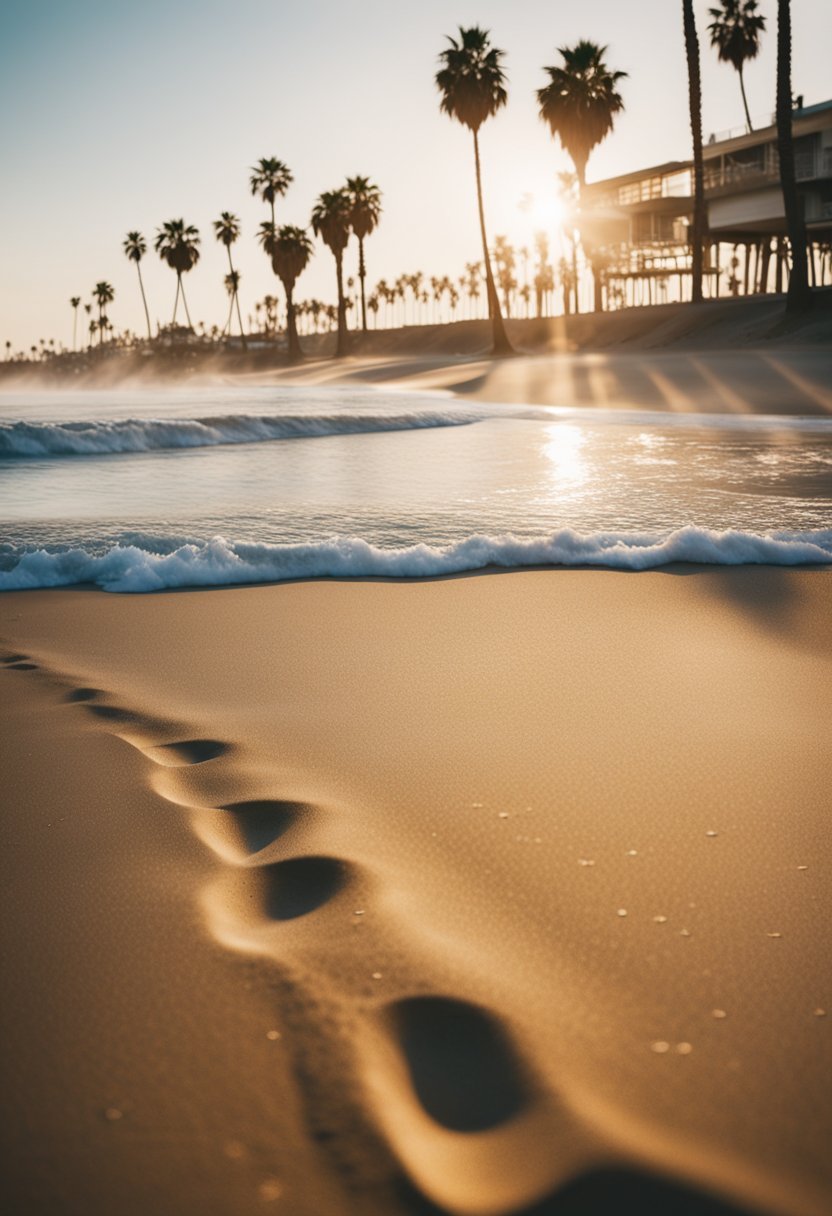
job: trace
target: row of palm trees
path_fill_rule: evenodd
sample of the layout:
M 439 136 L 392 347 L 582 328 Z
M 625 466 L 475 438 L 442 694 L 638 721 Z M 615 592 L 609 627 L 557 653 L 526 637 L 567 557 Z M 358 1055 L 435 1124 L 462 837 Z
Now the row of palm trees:
M 563 63 L 543 68 L 549 81 L 536 92 L 540 117 L 570 157 L 576 175 L 579 211 L 586 184 L 586 169 L 591 152 L 610 133 L 624 103 L 618 87 L 627 73 L 610 69 L 605 62 L 607 48 L 582 39 L 573 46 L 558 48 Z M 440 109 L 472 132 L 477 198 L 494 354 L 511 354 L 492 268 L 484 214 L 479 139 L 481 126 L 507 104 L 508 95 L 503 51 L 491 45 L 489 32 L 477 26 L 460 29 L 440 55 L 440 68 L 434 79 L 441 96 Z M 777 120 L 781 178 L 793 264 L 789 280 L 788 307 L 805 308 L 809 302 L 806 241 L 795 183 L 792 137 L 791 52 L 790 0 L 778 0 Z M 682 21 L 689 75 L 689 102 L 694 150 L 694 212 L 691 234 L 693 301 L 702 300 L 703 255 L 707 226 L 704 192 L 699 49 L 692 0 L 682 0 Z M 751 127 L 743 76 L 744 64 L 756 56 L 766 21 L 756 0 L 724 0 L 711 10 L 710 39 L 721 60 L 731 63 L 738 72 L 747 122 Z M 594 282 L 596 312 L 603 307 L 600 268 L 594 247 L 583 231 L 584 251 Z
M 343 256 L 352 235 L 356 236 L 359 252 L 359 274 L 362 328 L 367 329 L 365 242 L 379 224 L 382 212 L 382 193 L 367 176 L 354 176 L 337 189 L 321 193 L 311 215 L 311 227 L 335 257 L 338 295 L 338 355 L 346 350 L 346 302 L 343 279 Z M 258 240 L 283 286 L 287 304 L 287 332 L 290 358 L 300 358 L 294 299 L 295 283 L 312 256 L 313 246 L 307 229 L 293 224 L 276 225 L 276 202 L 286 194 L 294 178 L 290 169 L 276 157 L 260 158 L 249 177 L 250 191 L 268 205 L 271 217 L 259 225 Z M 176 291 L 170 330 L 174 332 L 180 297 L 189 329 L 193 330 L 183 278 L 199 261 L 201 238 L 198 229 L 180 218 L 164 222 L 157 231 L 152 247 L 176 275 Z M 229 334 L 235 309 L 243 348 L 247 347 L 239 295 L 241 275 L 233 263 L 232 248 L 242 232 L 238 216 L 225 210 L 213 224 L 215 238 L 226 248 L 228 271 L 223 280 L 231 302 L 226 330 Z M 130 231 L 121 246 L 126 257 L 135 264 L 149 338 L 153 338 L 150 314 L 140 265 L 147 252 L 147 241 L 140 231 Z M 112 285 L 102 280 L 92 292 L 100 311 L 96 329 L 101 343 L 109 325 L 104 309 L 115 298 Z M 70 301 L 74 311 L 73 346 L 77 348 L 77 311 L 82 299 L 73 296 Z
M 602 309 L 604 256 L 582 219 L 587 167 L 592 152 L 612 130 L 624 103 L 618 87 L 627 74 L 606 64 L 607 48 L 584 39 L 559 49 L 561 63 L 543 68 L 548 81 L 535 92 L 539 116 L 570 157 L 575 173 L 569 176 L 584 256 L 593 280 L 595 310 Z M 483 272 L 495 354 L 510 353 L 498 286 L 507 307 L 513 271 L 497 241 L 493 252 L 499 273 L 495 276 L 485 222 L 479 137 L 482 125 L 508 103 L 507 81 L 503 64 L 505 52 L 492 45 L 489 32 L 477 26 L 460 29 L 441 52 L 435 83 L 440 95 L 440 110 L 472 133 Z M 335 260 L 337 295 L 337 355 L 345 354 L 347 343 L 347 305 L 343 277 L 343 256 L 352 235 L 358 240 L 361 328 L 367 329 L 365 241 L 381 221 L 381 191 L 366 177 L 356 177 L 318 197 L 311 214 L 311 229 L 329 249 Z M 296 282 L 312 256 L 312 243 L 306 227 L 276 224 L 276 205 L 287 193 L 294 179 L 290 168 L 277 158 L 261 158 L 250 172 L 250 191 L 268 205 L 270 218 L 259 225 L 258 239 L 285 291 L 289 356 L 300 357 L 294 294 Z M 781 177 L 792 256 L 792 271 L 789 278 L 789 306 L 806 306 L 809 294 L 805 237 L 794 179 L 794 161 L 791 134 L 791 17 L 789 0 L 778 0 L 777 122 Z M 682 24 L 688 65 L 690 117 L 694 150 L 694 213 L 691 227 L 692 299 L 701 301 L 707 220 L 704 195 L 699 47 L 692 0 L 682 0 Z M 748 128 L 751 124 L 743 76 L 744 65 L 757 55 L 766 22 L 757 0 L 720 0 L 708 29 L 720 59 L 737 69 Z M 180 295 L 188 324 L 192 328 L 182 277 L 200 260 L 200 234 L 181 219 L 164 222 L 154 239 L 154 249 L 177 275 L 172 326 L 176 320 Z M 225 210 L 213 224 L 215 238 L 225 246 L 229 263 L 225 283 L 230 298 L 228 332 L 235 308 L 243 346 L 246 342 L 239 297 L 240 276 L 233 263 L 231 250 L 240 235 L 239 219 Z M 135 263 L 150 337 L 150 318 L 140 264 L 148 246 L 140 232 L 129 232 L 123 246 L 126 256 Z M 92 294 L 99 309 L 98 335 L 106 331 L 106 305 L 114 298 L 111 285 L 100 281 Z M 570 277 L 577 310 L 577 251 L 573 245 Z M 372 313 L 385 298 L 386 284 L 381 283 L 369 305 Z

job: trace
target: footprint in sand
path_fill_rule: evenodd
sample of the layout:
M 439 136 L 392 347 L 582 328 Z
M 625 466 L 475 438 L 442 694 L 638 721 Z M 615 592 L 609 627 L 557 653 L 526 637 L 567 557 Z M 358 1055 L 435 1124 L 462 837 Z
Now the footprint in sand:
M 22 653 L 13 653 L 11 654 L 7 654 L 0 658 L 0 664 L 9 666 L 18 664 L 28 660 L 29 656 Z
M 84 703 L 92 701 L 103 695 L 101 690 L 89 687 L 82 687 L 69 690 L 64 698 L 67 703 Z
M 443 1127 L 455 1132 L 479 1132 L 496 1127 L 515 1116 L 532 1097 L 532 1085 L 525 1068 L 500 1022 L 483 1009 L 463 1001 L 437 996 L 424 996 L 401 1000 L 388 1011 L 389 1024 L 404 1056 L 413 1089 L 425 1112 Z
M 353 880 L 353 866 L 339 859 L 320 854 L 253 866 L 236 866 L 203 890 L 202 903 L 211 929 L 218 940 L 235 948 L 275 956 L 275 927 L 291 921 L 297 921 L 333 903 Z
M 126 708 L 99 701 L 106 694 L 94 687 L 81 687 L 70 690 L 64 699 L 70 703 L 81 704 L 88 713 L 125 730 L 115 732 L 127 742 L 134 746 L 156 764 L 170 768 L 198 765 L 232 751 L 232 745 L 223 741 L 211 739 L 189 739 L 166 742 L 155 742 L 160 735 L 171 734 L 176 728 L 173 723 L 153 718 Z
M 26 661 L 17 661 L 15 662 L 8 662 L 5 664 L 8 670 L 29 671 L 38 669 L 38 665 L 34 663 Z
M 226 804 L 218 809 L 212 807 L 194 808 L 191 817 L 193 829 L 202 841 L 223 859 L 236 865 L 261 865 L 272 857 L 267 851 L 299 821 L 311 818 L 315 810 L 311 805 L 299 802 L 276 800 L 252 800 Z
M 231 750 L 231 744 L 217 740 L 201 739 L 179 741 L 153 746 L 142 747 L 141 749 L 151 760 L 165 767 L 178 767 L 201 764 L 218 757 Z

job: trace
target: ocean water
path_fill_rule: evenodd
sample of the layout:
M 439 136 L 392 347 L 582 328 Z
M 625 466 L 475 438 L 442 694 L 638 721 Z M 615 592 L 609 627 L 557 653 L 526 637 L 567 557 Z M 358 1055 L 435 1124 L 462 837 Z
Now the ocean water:
M 422 576 L 498 566 L 593 564 L 642 570 L 675 561 L 800 564 L 832 562 L 832 419 L 565 409 L 472 403 L 444 395 L 365 388 L 227 387 L 0 394 L 0 590 L 88 582 L 123 591 L 320 576 Z

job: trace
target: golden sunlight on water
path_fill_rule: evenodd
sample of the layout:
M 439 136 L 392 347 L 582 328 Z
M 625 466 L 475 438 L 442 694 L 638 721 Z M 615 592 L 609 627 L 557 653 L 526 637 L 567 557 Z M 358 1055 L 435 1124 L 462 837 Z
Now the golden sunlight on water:
M 564 482 L 569 483 L 572 487 L 588 481 L 590 476 L 589 466 L 584 454 L 586 439 L 586 432 L 577 425 L 559 423 L 546 428 L 547 438 L 543 446 L 543 453 L 550 463 L 549 474 L 556 489 Z

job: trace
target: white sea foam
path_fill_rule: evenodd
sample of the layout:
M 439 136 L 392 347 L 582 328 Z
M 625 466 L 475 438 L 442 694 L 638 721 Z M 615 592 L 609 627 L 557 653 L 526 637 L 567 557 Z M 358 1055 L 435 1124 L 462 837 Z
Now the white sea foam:
M 231 414 L 188 419 L 131 418 L 127 419 L 55 422 L 0 421 L 0 457 L 34 458 L 143 452 L 155 450 L 240 444 L 287 439 L 450 426 L 470 424 L 481 419 L 482 413 L 456 408 L 444 410 L 416 410 L 396 412 L 337 412 L 314 414 Z
M 723 565 L 766 564 L 789 566 L 832 563 L 832 530 L 759 534 L 733 530 L 716 531 L 690 526 L 662 535 L 643 533 L 599 533 L 582 535 L 568 528 L 537 539 L 474 535 L 443 548 L 420 544 L 398 549 L 380 548 L 356 537 L 336 537 L 325 541 L 291 544 L 232 542 L 218 536 L 206 542 L 156 545 L 139 543 L 116 545 L 101 553 L 79 548 L 56 551 L 3 547 L 0 590 L 45 588 L 92 582 L 109 591 L 144 592 L 173 588 L 261 583 L 299 578 L 356 577 L 420 578 L 480 570 L 489 567 L 518 568 L 534 566 L 601 567 L 622 570 L 645 570 L 677 562 Z

